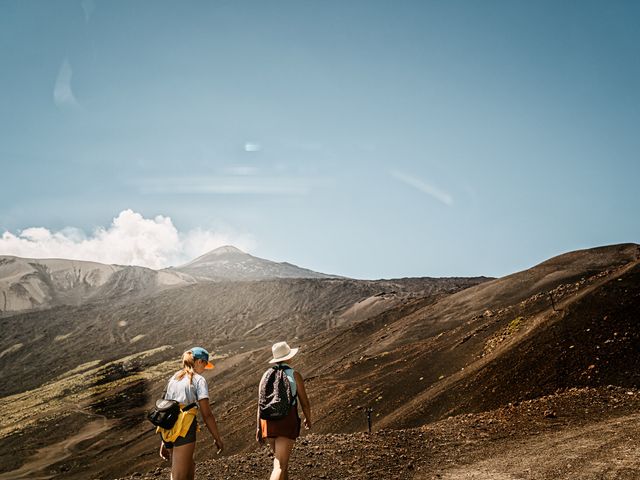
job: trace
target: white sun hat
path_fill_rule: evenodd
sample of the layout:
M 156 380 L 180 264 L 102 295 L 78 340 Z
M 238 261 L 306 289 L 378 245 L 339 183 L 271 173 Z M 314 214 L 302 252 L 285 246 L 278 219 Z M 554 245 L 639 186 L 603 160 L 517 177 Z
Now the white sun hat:
M 277 342 L 272 346 L 272 350 L 273 358 L 268 363 L 275 363 L 283 361 L 290 359 L 297 354 L 299 348 L 290 348 L 287 342 Z

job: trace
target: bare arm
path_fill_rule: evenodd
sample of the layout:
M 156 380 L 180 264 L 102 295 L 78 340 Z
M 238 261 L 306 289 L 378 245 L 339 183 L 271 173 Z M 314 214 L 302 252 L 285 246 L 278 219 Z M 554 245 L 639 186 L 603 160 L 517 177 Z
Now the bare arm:
M 311 413 L 311 409 L 310 404 L 305 388 L 304 381 L 302 375 L 298 372 L 294 370 L 294 377 L 296 382 L 297 392 L 297 396 L 300 402 L 303 411 L 304 417 L 304 422 L 305 428 L 310 429 L 312 426 Z
M 261 429 L 260 414 L 260 385 L 262 385 L 262 378 L 261 380 L 258 389 L 258 405 L 257 409 L 256 426 L 256 439 L 259 443 L 263 443 L 265 441 L 262 437 Z M 263 377 L 264 379 L 264 374 Z
M 203 398 L 198 401 L 199 409 L 201 413 L 203 420 L 213 437 L 219 452 L 223 450 L 224 446 L 222 440 L 218 431 L 217 424 L 214 416 L 211 410 L 209 400 L 208 398 Z
M 257 413 L 256 440 L 262 444 L 263 440 L 261 432 L 260 415 L 260 409 L 258 405 Z

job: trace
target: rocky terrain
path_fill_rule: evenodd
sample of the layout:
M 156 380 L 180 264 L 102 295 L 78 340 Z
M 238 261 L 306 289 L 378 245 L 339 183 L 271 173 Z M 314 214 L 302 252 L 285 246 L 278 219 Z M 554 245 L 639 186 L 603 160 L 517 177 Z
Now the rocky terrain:
M 1 385 L 0 414 L 6 420 L 0 429 L 0 478 L 109 478 L 139 476 L 162 478 L 167 473 L 156 453 L 157 441 L 142 416 L 161 391 L 166 377 L 178 367 L 179 354 L 195 342 L 216 351 L 216 369 L 207 373 L 213 404 L 227 447 L 223 457 L 216 459 L 209 435 L 203 431 L 198 448 L 199 474 L 204 478 L 264 478 L 269 468 L 268 453 L 256 446 L 253 436 L 257 382 L 270 356 L 269 345 L 283 337 L 302 349 L 293 365 L 304 374 L 314 411 L 314 429 L 298 444 L 292 466 L 292 478 L 567 478 L 638 478 L 638 395 L 640 364 L 640 245 L 626 244 L 568 253 L 501 279 L 411 279 L 380 281 L 358 281 L 346 279 L 283 279 L 242 282 L 201 282 L 126 301 L 101 301 L 12 315 L 2 319 L 0 366 L 3 381 Z M 365 409 L 373 408 L 374 434 L 366 435 Z M 25 362 L 13 361 L 18 350 Z M 47 358 L 46 369 L 37 359 Z
M 291 458 L 290 478 L 367 480 L 372 478 L 425 480 L 430 479 L 486 479 L 553 480 L 561 478 L 636 480 L 640 474 L 640 439 L 638 435 L 640 415 L 640 391 L 609 386 L 601 388 L 574 388 L 536 399 L 507 405 L 498 409 L 475 414 L 464 414 L 411 429 L 374 429 L 373 433 L 325 434 L 304 433 L 297 443 Z M 220 459 L 208 459 L 197 464 L 195 477 L 219 480 L 255 480 L 268 478 L 273 459 L 267 447 L 256 447 L 251 453 L 234 455 Z M 158 461 L 159 466 L 146 473 L 136 472 L 119 480 L 169 478 L 169 468 Z

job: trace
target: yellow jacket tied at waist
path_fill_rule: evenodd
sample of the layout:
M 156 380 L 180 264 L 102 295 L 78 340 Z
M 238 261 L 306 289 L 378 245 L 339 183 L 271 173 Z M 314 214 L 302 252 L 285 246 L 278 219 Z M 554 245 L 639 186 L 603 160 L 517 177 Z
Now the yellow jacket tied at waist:
M 160 433 L 164 442 L 174 442 L 179 437 L 186 436 L 193 421 L 196 421 L 196 417 L 198 410 L 197 408 L 192 408 L 185 412 L 183 410 L 179 415 L 174 426 L 170 429 L 166 429 L 159 427 L 156 428 L 156 432 Z M 181 404 L 180 407 L 181 409 L 185 406 Z M 199 425 L 196 431 L 200 431 Z

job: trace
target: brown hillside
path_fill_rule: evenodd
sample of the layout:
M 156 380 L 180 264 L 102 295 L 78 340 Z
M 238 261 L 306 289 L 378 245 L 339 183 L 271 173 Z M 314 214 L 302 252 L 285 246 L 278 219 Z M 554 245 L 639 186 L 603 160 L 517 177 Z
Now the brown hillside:
M 344 279 L 289 279 L 249 282 L 206 282 L 168 290 L 154 296 L 95 302 L 77 307 L 67 306 L 15 315 L 0 319 L 0 374 L 16 372 L 22 376 L 19 382 L 0 382 L 0 396 L 30 389 L 87 362 L 115 360 L 141 352 L 167 346 L 180 352 L 197 342 L 207 346 L 219 355 L 229 356 L 274 342 L 284 329 L 292 339 L 312 336 L 334 326 L 357 320 L 349 312 L 357 304 L 371 298 L 385 297 L 383 309 L 388 309 L 417 297 L 425 297 L 457 291 L 486 279 L 431 279 L 427 278 L 389 281 L 359 281 Z M 154 359 L 150 363 L 177 358 L 175 351 Z M 16 365 L 10 353 L 19 351 L 23 361 Z M 48 368 L 43 370 L 37 360 L 44 357 L 48 362 Z M 116 282 L 120 291 L 125 288 L 121 280 Z
M 253 436 L 257 382 L 269 357 L 269 346 L 287 330 L 287 339 L 302 349 L 294 364 L 305 376 L 313 406 L 316 434 L 353 434 L 366 428 L 364 408 L 373 407 L 374 428 L 405 428 L 428 424 L 455 415 L 475 415 L 523 404 L 564 389 L 581 388 L 590 406 L 592 387 L 616 386 L 632 389 L 639 387 L 640 329 L 636 319 L 640 306 L 640 246 L 630 243 L 561 255 L 523 272 L 475 285 L 479 280 L 414 281 L 362 282 L 342 280 L 298 280 L 229 284 L 195 285 L 131 304 L 90 306 L 65 310 L 45 320 L 51 323 L 48 338 L 63 327 L 78 329 L 60 354 L 49 350 L 64 365 L 43 374 L 50 382 L 43 392 L 61 405 L 57 415 L 51 413 L 22 429 L 4 428 L 0 444 L 4 452 L 1 460 L 26 478 L 33 472 L 47 472 L 67 478 L 112 477 L 136 470 L 146 471 L 157 467 L 156 440 L 141 415 L 161 390 L 167 374 L 176 368 L 177 354 L 193 342 L 193 326 L 203 333 L 203 343 L 222 355 L 209 375 L 212 398 L 229 454 L 245 452 L 227 464 L 258 469 Z M 17 422 L 22 416 L 8 405 L 34 409 L 31 391 L 0 399 L 0 412 Z M 345 451 L 326 451 L 336 461 L 350 461 L 351 478 L 366 478 L 371 473 Z M 36 331 L 46 317 L 28 314 L 8 318 L 14 335 L 19 335 L 18 324 Z M 39 447 L 53 454 L 71 442 L 74 455 L 46 463 L 30 457 Z M 576 415 L 581 426 L 591 422 L 578 403 L 567 402 L 565 415 Z M 410 432 L 376 437 L 379 446 L 415 438 Z M 198 460 L 210 459 L 214 448 L 206 432 L 198 448 Z M 428 470 L 390 478 L 432 478 L 435 463 L 413 463 Z M 452 443 L 468 437 L 468 429 L 456 440 L 447 433 L 443 450 L 457 455 Z M 3 349 L 28 338 L 1 334 Z M 162 334 L 154 338 L 139 337 L 152 322 Z M 59 412 L 70 403 L 85 415 L 84 419 Z M 468 461 L 475 462 L 494 451 L 480 446 Z M 54 436 L 44 439 L 34 436 L 40 427 L 53 428 Z M 360 449 L 347 435 L 343 448 Z M 241 478 L 216 476 L 214 461 L 207 473 L 212 478 Z M 71 377 L 62 372 L 84 363 Z M 312 468 L 298 471 L 315 479 Z M 489 422 L 502 414 L 485 414 Z M 91 443 L 92 434 L 100 435 L 101 441 Z M 377 457 L 387 474 L 389 464 Z M 91 341 L 78 325 L 91 331 Z M 525 437 L 519 436 L 525 447 L 532 448 Z M 542 429 L 535 425 L 521 435 Z M 324 465 L 307 457 L 306 463 Z M 392 451 L 413 458 L 410 452 Z M 10 366 L 0 362 L 3 373 Z

